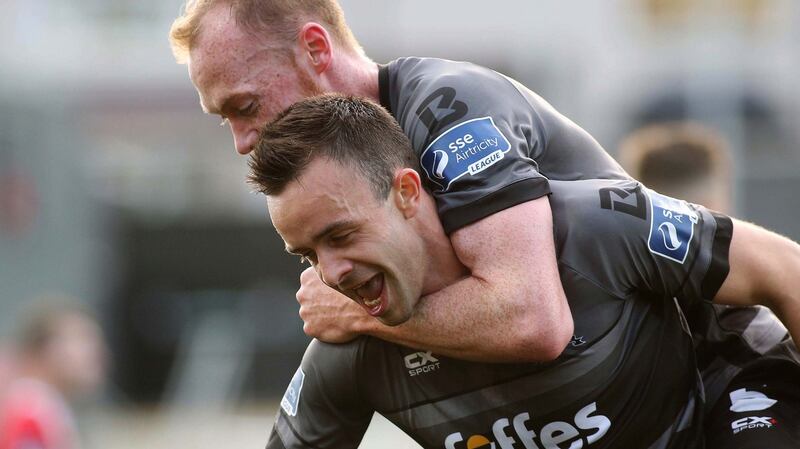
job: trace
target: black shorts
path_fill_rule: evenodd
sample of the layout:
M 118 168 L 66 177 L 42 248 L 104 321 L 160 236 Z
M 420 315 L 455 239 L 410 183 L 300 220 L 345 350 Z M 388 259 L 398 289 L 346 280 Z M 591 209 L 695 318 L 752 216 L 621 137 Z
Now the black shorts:
M 788 357 L 766 358 L 757 360 L 749 364 L 735 377 L 706 418 L 706 449 L 800 449 L 800 360 L 796 360 L 796 352 Z

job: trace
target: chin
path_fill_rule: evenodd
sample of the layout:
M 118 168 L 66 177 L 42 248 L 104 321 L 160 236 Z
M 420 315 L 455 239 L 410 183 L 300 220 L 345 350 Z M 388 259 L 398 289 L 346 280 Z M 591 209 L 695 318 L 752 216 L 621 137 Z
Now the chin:
M 394 327 L 402 324 L 409 320 L 411 316 L 411 313 L 404 313 L 399 316 L 387 316 L 391 314 L 387 314 L 376 318 L 385 325 Z

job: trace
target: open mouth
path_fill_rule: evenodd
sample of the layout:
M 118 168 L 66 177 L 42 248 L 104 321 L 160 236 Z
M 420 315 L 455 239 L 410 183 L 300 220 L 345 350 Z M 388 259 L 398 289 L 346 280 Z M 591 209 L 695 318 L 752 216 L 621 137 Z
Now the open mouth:
M 386 299 L 384 293 L 384 278 L 383 274 L 377 274 L 357 288 L 353 290 L 363 306 L 371 316 L 379 316 L 385 311 Z

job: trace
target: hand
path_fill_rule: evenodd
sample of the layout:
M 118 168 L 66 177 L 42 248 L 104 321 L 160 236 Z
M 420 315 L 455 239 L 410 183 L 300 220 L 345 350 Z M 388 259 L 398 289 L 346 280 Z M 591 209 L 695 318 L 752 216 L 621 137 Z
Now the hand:
M 309 336 L 328 343 L 344 343 L 355 339 L 359 334 L 355 329 L 355 325 L 366 318 L 370 318 L 366 312 L 352 300 L 323 283 L 313 268 L 309 267 L 302 272 L 300 278 L 301 285 L 296 295 L 297 300 L 300 305 L 299 315 L 304 322 L 303 330 Z

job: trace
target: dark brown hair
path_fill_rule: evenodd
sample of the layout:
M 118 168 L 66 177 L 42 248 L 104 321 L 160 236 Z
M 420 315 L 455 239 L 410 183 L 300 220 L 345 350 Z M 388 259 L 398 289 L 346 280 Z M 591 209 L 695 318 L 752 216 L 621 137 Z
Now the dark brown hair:
M 367 181 L 378 199 L 384 199 L 388 196 L 396 169 L 404 167 L 418 169 L 418 164 L 410 142 L 392 116 L 380 106 L 366 99 L 334 94 L 327 94 L 305 99 L 289 107 L 263 129 L 251 155 L 249 181 L 258 191 L 267 195 L 280 194 L 288 183 L 298 178 L 314 158 L 325 157 L 351 167 Z

